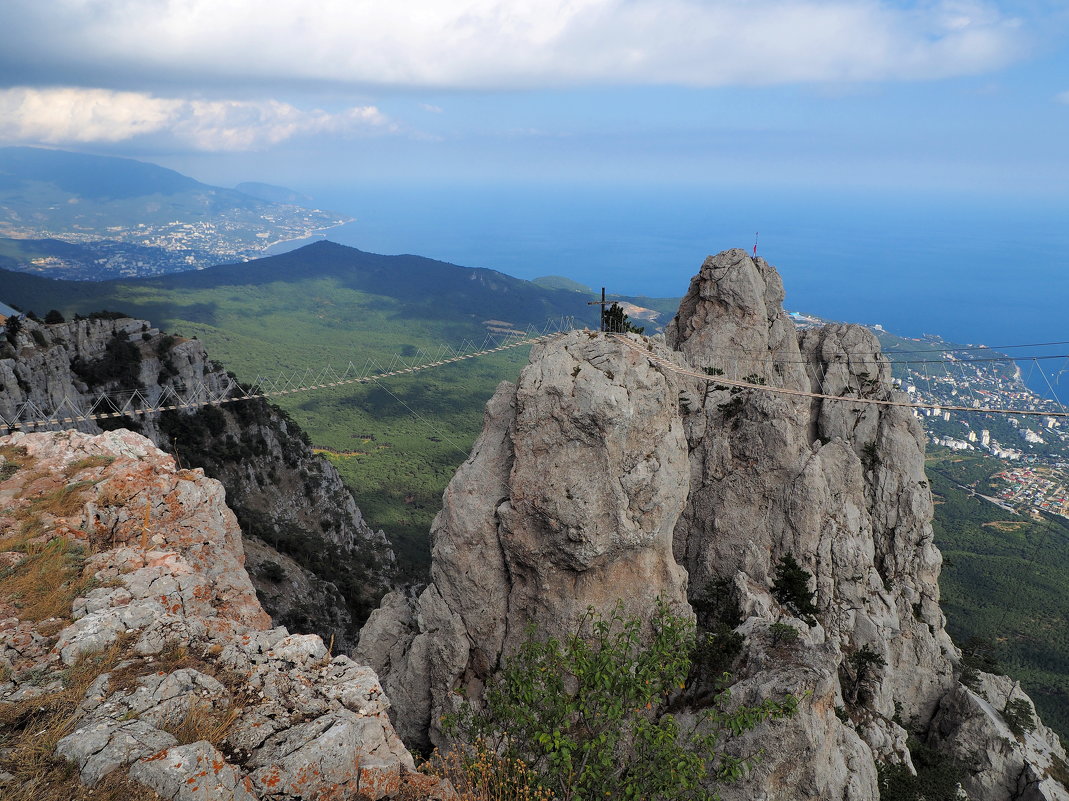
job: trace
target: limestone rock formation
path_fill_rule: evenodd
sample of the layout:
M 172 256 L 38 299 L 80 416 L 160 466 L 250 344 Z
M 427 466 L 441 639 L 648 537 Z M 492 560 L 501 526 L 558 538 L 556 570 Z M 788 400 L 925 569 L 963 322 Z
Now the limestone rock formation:
M 745 639 L 733 666 L 735 703 L 791 694 L 804 696 L 794 718 L 761 725 L 732 744 L 740 756 L 763 750 L 762 762 L 744 781 L 720 790 L 725 799 L 876 801 L 879 769 L 897 765 L 913 771 L 906 731 L 965 764 L 964 789 L 974 801 L 1020 798 L 1069 799 L 1057 778 L 1066 753 L 1043 726 L 1016 736 L 1003 723 L 1006 692 L 988 687 L 986 696 L 960 685 L 959 654 L 945 631 L 937 580 L 941 561 L 932 536 L 932 501 L 924 471 L 922 430 L 890 382 L 890 367 L 872 334 L 857 326 L 832 325 L 798 334 L 782 309 L 783 286 L 774 268 L 735 249 L 706 260 L 662 338 L 575 332 L 535 349 L 516 386 L 502 385 L 487 407 L 484 432 L 445 493 L 443 510 L 434 523 L 432 583 L 416 600 L 395 593 L 368 619 L 358 651 L 378 672 L 391 699 L 398 732 L 410 743 L 443 742 L 436 721 L 455 701 L 457 689 L 477 699 L 483 682 L 508 658 L 528 622 L 556 634 L 590 604 L 602 610 L 620 598 L 632 612 L 650 611 L 655 596 L 698 602 L 713 596 L 741 612 L 735 620 L 699 620 L 700 625 L 729 624 Z M 812 617 L 774 587 L 791 561 L 811 575 Z M 783 640 L 782 626 L 791 626 L 798 636 Z
M 529 622 L 551 635 L 563 634 L 590 605 L 605 613 L 621 598 L 628 614 L 643 614 L 659 596 L 669 602 L 684 602 L 686 577 L 672 556 L 672 531 L 686 498 L 689 467 L 676 381 L 641 355 L 607 338 L 576 332 L 536 348 L 517 385 L 502 384 L 487 406 L 484 431 L 445 492 L 444 507 L 432 527 L 432 583 L 415 602 L 391 593 L 363 629 L 358 654 L 389 676 L 386 692 L 396 700 L 395 719 L 400 734 L 414 744 L 438 741 L 437 722 L 451 707 L 458 686 L 478 693 L 479 685 L 521 641 Z
M 229 504 L 237 514 L 248 542 L 249 569 L 262 602 L 277 623 L 334 638 L 341 647 L 353 644 L 362 619 L 387 588 L 394 558 L 383 532 L 371 530 L 333 466 L 310 450 L 306 437 L 286 415 L 259 399 L 216 407 L 137 418 L 125 417 L 78 424 L 87 434 L 121 426 L 144 434 L 187 466 L 198 466 L 225 485 Z M 142 320 L 120 318 L 79 320 L 47 326 L 25 319 L 12 346 L 0 339 L 0 416 L 11 420 L 23 403 L 54 410 L 68 397 L 85 409 L 104 391 L 138 393 L 152 403 L 168 390 L 204 382 L 210 392 L 218 393 L 229 379 L 220 364 L 211 361 L 198 340 L 165 335 Z
M 373 798 L 393 796 L 405 785 L 414 763 L 387 718 L 388 702 L 373 671 L 343 655 L 332 656 L 318 635 L 292 635 L 284 628 L 272 628 L 245 570 L 241 537 L 235 516 L 225 505 L 222 485 L 199 471 L 181 469 L 146 438 L 125 430 L 92 436 L 71 431 L 0 437 L 0 539 L 14 566 L 0 576 L 0 715 L 6 748 L 0 755 L 0 768 L 18 771 L 13 750 L 40 746 L 37 736 L 56 737 L 55 754 L 75 764 L 82 783 L 89 786 L 121 777 L 175 800 Z M 83 693 L 73 713 L 61 700 L 74 690 Z M 42 780 L 8 773 L 13 783 Z

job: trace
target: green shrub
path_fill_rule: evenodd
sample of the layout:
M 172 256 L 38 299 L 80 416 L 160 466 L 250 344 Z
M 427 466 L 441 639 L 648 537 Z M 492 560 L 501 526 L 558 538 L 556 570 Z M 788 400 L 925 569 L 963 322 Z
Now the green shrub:
M 770 625 L 768 630 L 771 638 L 771 643 L 773 647 L 777 647 L 781 643 L 788 644 L 798 640 L 800 636 L 798 630 L 788 624 L 776 622 Z
M 880 801 L 960 801 L 959 785 L 967 773 L 967 766 L 959 760 L 922 743 L 911 735 L 907 743 L 916 772 L 915 776 L 902 764 L 891 765 L 877 764 Z
M 673 715 L 664 713 L 667 703 L 684 689 L 695 645 L 695 626 L 660 603 L 651 620 L 653 635 L 648 645 L 642 646 L 643 621 L 623 615 L 621 603 L 605 618 L 590 608 L 571 637 L 543 639 L 532 626 L 525 642 L 488 686 L 483 709 L 466 704 L 462 712 L 445 720 L 446 731 L 468 742 L 486 741 L 506 759 L 523 759 L 560 801 L 604 799 L 713 799 L 715 784 L 740 778 L 753 760 L 728 756 L 717 748 L 722 737 L 748 730 L 761 721 L 791 715 L 798 701 L 791 696 L 725 712 L 726 691 L 720 694 L 720 703 L 703 711 L 694 727 L 682 727 Z
M 281 565 L 276 562 L 270 561 L 261 564 L 259 568 L 259 576 L 274 583 L 278 583 L 285 579 L 285 572 Z
M 848 656 L 846 663 L 850 669 L 849 674 L 843 677 L 843 683 L 844 689 L 849 688 L 851 692 L 851 702 L 855 704 L 865 700 L 862 695 L 862 690 L 864 682 L 875 675 L 876 670 L 887 665 L 882 655 L 867 644 Z
M 105 345 L 105 353 L 101 358 L 90 361 L 78 359 L 71 366 L 73 371 L 87 384 L 92 387 L 113 383 L 124 389 L 141 388 L 140 373 L 141 352 L 138 347 L 131 342 L 126 332 L 119 332 Z

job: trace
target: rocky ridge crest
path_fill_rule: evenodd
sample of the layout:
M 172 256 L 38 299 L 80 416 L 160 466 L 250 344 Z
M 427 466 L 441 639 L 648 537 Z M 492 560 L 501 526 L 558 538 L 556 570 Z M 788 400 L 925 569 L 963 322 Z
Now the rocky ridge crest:
M 798 335 L 782 309 L 783 287 L 775 268 L 736 249 L 706 260 L 662 339 L 575 332 L 535 348 L 516 385 L 502 384 L 487 406 L 483 434 L 445 492 L 443 509 L 433 524 L 432 582 L 417 599 L 390 593 L 362 631 L 358 654 L 374 667 L 393 701 L 396 729 L 410 744 L 446 743 L 438 719 L 455 707 L 458 690 L 477 700 L 484 682 L 507 660 L 529 622 L 553 636 L 590 605 L 604 614 L 620 599 L 629 613 L 648 614 L 656 597 L 678 602 L 688 615 L 708 593 L 723 593 L 741 612 L 731 624 L 745 639 L 733 666 L 732 697 L 742 704 L 788 693 L 805 696 L 794 718 L 760 726 L 734 743 L 740 755 L 762 749 L 763 761 L 742 783 L 720 789 L 725 799 L 879 799 L 878 772 L 892 765 L 914 770 L 907 734 L 965 764 L 964 790 L 973 801 L 1069 798 L 1057 776 L 1064 775 L 1066 755 L 1055 735 L 1041 724 L 1015 735 L 1004 720 L 1010 701 L 1036 714 L 1020 688 L 986 674 L 964 686 L 959 653 L 945 632 L 937 582 L 941 558 L 932 538 L 932 500 L 924 472 L 922 430 L 907 408 L 858 402 L 896 399 L 888 365 L 873 335 L 858 326 L 832 325 Z M 816 614 L 811 622 L 784 604 L 772 586 L 788 555 L 811 574 Z M 770 389 L 743 389 L 716 382 L 718 374 Z M 784 643 L 773 626 L 791 626 L 798 636 Z M 672 367 L 709 376 L 700 381 Z

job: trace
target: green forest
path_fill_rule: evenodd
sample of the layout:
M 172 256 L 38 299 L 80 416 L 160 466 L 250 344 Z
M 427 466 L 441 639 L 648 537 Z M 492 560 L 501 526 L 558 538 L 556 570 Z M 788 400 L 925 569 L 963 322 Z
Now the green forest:
M 1069 738 L 1069 520 L 1052 515 L 1026 516 L 1014 514 L 970 493 L 973 489 L 988 495 L 991 476 L 1006 466 L 993 458 L 936 450 L 928 455 L 927 468 L 935 502 L 935 537 L 944 559 L 941 577 L 942 604 L 950 634 L 958 645 L 972 641 L 998 662 L 1005 673 L 1019 680 L 1034 700 L 1046 725 Z

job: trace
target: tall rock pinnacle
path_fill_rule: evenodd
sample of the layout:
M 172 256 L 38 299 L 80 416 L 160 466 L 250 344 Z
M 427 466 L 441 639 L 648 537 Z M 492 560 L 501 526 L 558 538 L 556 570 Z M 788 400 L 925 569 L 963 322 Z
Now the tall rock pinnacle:
M 592 333 L 574 332 L 538 348 L 515 386 L 503 383 L 488 404 L 482 435 L 446 490 L 443 509 L 434 522 L 432 583 L 412 606 L 397 594 L 389 595 L 362 632 L 359 654 L 375 665 L 389 665 L 387 691 L 394 700 L 399 732 L 421 745 L 428 733 L 437 742 L 436 720 L 448 709 L 457 686 L 476 689 L 522 641 L 529 623 L 552 635 L 564 634 L 590 605 L 606 613 L 622 598 L 629 614 L 644 614 L 659 598 L 685 604 L 686 575 L 673 558 L 671 536 L 686 499 L 689 469 L 675 377 L 619 343 Z
M 602 610 L 622 598 L 629 613 L 650 613 L 655 597 L 693 602 L 701 625 L 712 626 L 703 604 L 712 595 L 741 614 L 727 622 L 744 642 L 732 665 L 734 703 L 749 703 L 790 693 L 803 698 L 793 719 L 762 724 L 730 745 L 740 756 L 763 751 L 762 761 L 742 782 L 718 789 L 725 799 L 876 801 L 878 765 L 914 770 L 906 730 L 967 766 L 961 784 L 974 801 L 1069 798 L 1052 773 L 1066 756 L 1054 734 L 1042 726 L 1012 738 L 999 712 L 1010 702 L 1032 705 L 1016 686 L 986 675 L 966 688 L 960 682 L 959 654 L 944 629 L 937 581 L 941 559 L 932 539 L 932 497 L 925 477 L 922 430 L 908 408 L 865 402 L 897 400 L 888 365 L 873 334 L 858 326 L 832 325 L 798 334 L 782 308 L 783 286 L 775 268 L 736 249 L 706 259 L 663 339 L 579 331 L 535 349 L 516 386 L 503 384 L 488 405 L 484 432 L 447 490 L 434 530 L 432 583 L 416 601 L 389 595 L 362 632 L 359 653 L 377 669 L 393 702 L 398 732 L 412 743 L 443 742 L 435 721 L 455 703 L 457 689 L 478 698 L 483 682 L 512 654 L 528 622 L 556 635 L 589 605 Z M 773 588 L 790 562 L 809 574 L 814 613 L 802 613 Z M 782 640 L 787 625 L 797 636 Z

